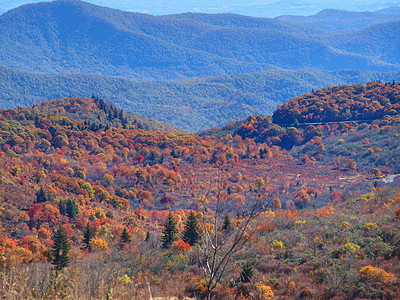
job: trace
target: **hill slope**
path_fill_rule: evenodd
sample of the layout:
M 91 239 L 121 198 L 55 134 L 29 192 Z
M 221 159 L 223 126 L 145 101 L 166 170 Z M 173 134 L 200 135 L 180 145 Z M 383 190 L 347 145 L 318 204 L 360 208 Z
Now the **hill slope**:
M 377 82 L 373 82 L 366 85 L 359 84 L 355 85 L 324 88 L 313 93 L 294 98 L 281 106 L 274 112 L 273 117 L 274 122 L 278 124 L 292 124 L 296 122 L 300 123 L 354 121 L 372 121 L 382 119 L 386 116 L 394 116 L 400 114 L 400 84 L 395 82 L 383 84 Z
M 56 298 L 60 295 L 82 299 L 103 299 L 110 296 L 115 299 L 148 298 L 150 281 L 151 293 L 156 297 L 206 298 L 205 283 L 209 277 L 202 272 L 202 258 L 209 258 L 209 252 L 203 253 L 207 244 L 185 243 L 189 216 L 198 220 L 198 230 L 212 228 L 221 243 L 217 253 L 223 255 L 237 249 L 226 265 L 227 271 L 222 273 L 217 287 L 210 292 L 215 300 L 244 298 L 244 293 L 261 299 L 276 296 L 283 299 L 381 298 L 394 298 L 399 294 L 400 212 L 399 176 L 392 173 L 400 164 L 398 153 L 400 142 L 398 125 L 376 124 L 362 128 L 354 124 L 336 124 L 329 126 L 308 126 L 304 133 L 312 138 L 303 146 L 287 151 L 271 143 L 274 133 L 301 135 L 300 129 L 274 126 L 264 117 L 250 117 L 245 121 L 237 135 L 218 138 L 157 132 L 136 128 L 122 111 L 98 99 L 69 99 L 45 101 L 39 105 L 0 111 L 0 239 L 2 288 L 0 296 L 5 299 Z M 53 254 L 58 254 L 56 230 L 63 232 L 71 247 L 64 247 L 66 267 L 60 272 L 54 270 L 55 261 Z M 167 215 L 172 216 L 176 225 L 177 240 L 168 245 L 162 244 Z M 382 97 L 383 85 L 372 83 L 365 87 L 372 94 L 376 88 L 376 97 Z M 270 139 L 256 141 L 253 137 L 262 130 Z M 239 248 L 234 248 L 239 233 L 245 234 Z M 244 270 L 253 283 L 244 282 Z
M 357 32 L 334 36 L 336 47 L 347 51 L 360 53 L 360 54 L 372 57 L 392 63 L 397 64 L 400 62 L 400 39 L 398 33 L 400 29 L 400 22 L 391 22 L 375 25 Z
M 396 12 L 394 7 L 393 9 L 394 13 L 385 13 L 385 10 L 374 12 L 356 12 L 330 9 L 326 9 L 312 16 L 280 16 L 274 19 L 289 23 L 309 26 L 317 28 L 331 31 L 360 30 L 373 25 L 400 20 L 400 14 Z
M 368 82 L 370 83 L 328 87 L 292 99 L 288 102 L 278 107 L 271 118 L 260 116 L 251 116 L 242 121 L 232 122 L 223 127 L 204 132 L 202 135 L 213 135 L 221 137 L 229 136 L 239 136 L 243 139 L 252 139 L 258 143 L 265 143 L 271 146 L 275 145 L 287 149 L 292 156 L 307 161 L 312 158 L 328 162 L 334 160 L 346 170 L 360 169 L 371 170 L 375 167 L 395 173 L 400 173 L 400 161 L 397 156 L 400 143 L 398 132 L 400 128 L 400 83 L 390 83 Z
M 67 96 L 80 97 L 89 97 L 95 95 L 112 103 L 120 108 L 189 130 L 194 132 L 225 124 L 229 122 L 244 118 L 252 114 L 260 114 L 267 115 L 272 113 L 276 107 L 292 98 L 325 86 L 359 82 L 363 83 L 378 79 L 384 81 L 400 80 L 400 74 L 396 72 L 385 73 L 373 72 L 345 71 L 334 71 L 330 72 L 315 70 L 289 71 L 285 70 L 246 74 L 231 76 L 223 76 L 189 80 L 175 83 L 136 83 L 128 80 L 97 75 L 41 75 L 14 70 L 0 66 L 0 108 L 10 108 L 29 105 L 47 100 L 62 98 Z
M 336 45 L 325 42 L 326 34 L 322 31 L 269 19 L 254 18 L 227 14 L 220 15 L 188 14 L 159 17 L 120 11 L 97 6 L 76 0 L 61 0 L 21 6 L 0 16 L 0 37 L 3 41 L 0 46 L 0 64 L 10 67 L 28 71 L 53 74 L 60 73 L 94 73 L 131 78 L 138 80 L 173 80 L 185 78 L 253 72 L 277 68 L 296 69 L 314 67 L 329 70 L 348 68 L 367 70 L 396 70 L 398 62 L 356 51 L 350 52 L 346 46 L 341 50 L 335 49 Z

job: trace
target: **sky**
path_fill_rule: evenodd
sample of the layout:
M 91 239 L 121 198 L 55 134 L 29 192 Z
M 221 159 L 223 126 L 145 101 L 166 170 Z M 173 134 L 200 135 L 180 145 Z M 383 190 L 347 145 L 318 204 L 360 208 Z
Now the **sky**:
M 330 0 L 152 0 L 148 1 L 140 0 L 86 0 L 86 2 L 118 9 L 144 13 L 155 15 L 161 15 L 186 12 L 223 13 L 227 12 L 259 17 L 274 17 L 287 14 L 298 15 L 311 15 L 327 8 L 341 9 L 355 11 L 371 11 L 396 6 L 400 6 L 400 1 L 394 0 L 383 1 L 375 0 L 363 0 L 359 1 L 339 0 L 334 1 Z M 0 0 L 0 13 L 27 3 L 40 2 L 44 0 Z

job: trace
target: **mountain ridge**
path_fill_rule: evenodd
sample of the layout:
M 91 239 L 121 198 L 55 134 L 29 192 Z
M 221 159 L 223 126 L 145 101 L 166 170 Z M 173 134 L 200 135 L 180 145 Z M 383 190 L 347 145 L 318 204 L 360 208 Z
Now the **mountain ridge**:
M 397 1 L 383 1 L 370 0 L 354 3 L 342 0 L 336 1 L 335 2 L 310 0 L 306 2 L 297 0 L 266 1 L 257 0 L 250 2 L 236 1 L 222 1 L 216 2 L 211 0 L 199 2 L 193 1 L 187 1 L 178 5 L 172 1 L 154 0 L 151 4 L 140 1 L 132 1 L 124 0 L 116 2 L 111 0 L 89 0 L 91 3 L 127 11 L 132 11 L 145 12 L 154 15 L 162 15 L 179 13 L 183 12 L 224 13 L 231 12 L 244 15 L 248 15 L 260 17 L 273 17 L 290 14 L 303 15 L 309 15 L 314 14 L 328 7 L 339 9 L 339 8 L 351 11 L 369 11 L 382 10 L 384 14 L 385 9 L 398 5 Z M 8 10 L 28 2 L 38 2 L 41 0 L 4 0 L 0 5 L 0 12 Z
M 146 116 L 194 132 L 225 124 L 255 114 L 267 115 L 272 113 L 278 105 L 282 104 L 292 98 L 325 86 L 358 82 L 365 83 L 372 80 L 393 81 L 400 81 L 400 72 L 385 73 L 352 71 L 348 70 L 327 72 L 314 69 L 298 71 L 279 70 L 236 75 L 189 79 L 184 81 L 168 83 L 139 83 L 123 79 L 90 74 L 61 75 L 42 75 L 15 70 L 5 67 L 0 67 L 0 108 L 10 108 L 40 103 L 44 100 L 50 100 L 69 96 L 80 97 L 90 97 L 94 95 L 106 100 L 118 107 L 131 112 Z
M 376 24 L 396 21 L 400 21 L 400 12 L 389 14 L 385 13 L 385 11 L 367 11 L 361 12 L 333 9 L 324 9 L 316 14 L 308 16 L 297 16 L 293 15 L 279 16 L 274 19 L 297 25 L 310 26 L 312 27 L 330 31 L 341 31 L 360 30 Z
M 246 232 L 245 240 L 232 258 L 232 262 L 211 295 L 216 300 L 234 299 L 246 293 L 259 299 L 272 297 L 321 299 L 326 298 L 367 298 L 392 297 L 400 292 L 398 262 L 400 214 L 399 178 L 400 162 L 398 151 L 400 144 L 398 120 L 383 118 L 372 124 L 342 123 L 302 127 L 281 127 L 265 117 L 254 116 L 227 126 L 230 131 L 219 137 L 184 135 L 140 129 L 126 120 L 126 113 L 95 97 L 91 99 L 72 98 L 47 101 L 37 105 L 0 111 L 0 220 L 1 270 L 4 286 L 0 291 L 4 299 L 57 298 L 61 292 L 66 296 L 83 299 L 102 299 L 111 294 L 115 299 L 146 298 L 149 293 L 147 281 L 152 282 L 151 291 L 158 297 L 207 297 L 203 283 L 207 281 L 196 257 L 203 254 L 204 245 L 190 245 L 183 241 L 189 217 L 197 219 L 200 229 L 212 228 L 221 239 L 221 255 L 229 251 L 237 240 L 235 232 Z M 61 230 L 70 245 L 64 254 L 68 258 L 66 267 L 60 271 L 54 271 L 57 235 Z M 177 240 L 167 249 L 162 244 L 167 215 L 176 221 Z M 400 83 L 383 84 L 375 82 L 363 86 L 375 97 L 383 96 L 387 91 L 400 91 Z M 251 271 L 252 283 L 243 282 L 237 266 Z M 361 86 L 333 87 L 324 89 L 337 93 Z M 68 281 L 68 288 L 51 283 L 53 277 Z M 239 264 L 251 259 L 251 268 Z M 326 98 L 321 89 L 313 94 Z M 349 93 L 344 100 L 352 99 Z M 177 280 L 178 273 L 184 280 Z
M 386 55 L 364 53 L 349 43 L 342 43 L 338 49 L 335 39 L 330 38 L 330 34 L 318 29 L 285 23 L 277 20 L 249 17 L 230 14 L 215 15 L 205 14 L 186 14 L 157 17 L 148 15 L 114 10 L 80 1 L 67 1 L 66 0 L 26 5 L 12 10 L 0 16 L 0 36 L 4 41 L 0 47 L 0 64 L 32 72 L 49 74 L 94 73 L 140 80 L 167 81 L 191 78 L 256 72 L 279 68 L 298 69 L 313 67 L 330 70 L 347 68 L 365 70 L 387 71 L 398 70 L 400 62 L 386 59 L 396 49 L 390 49 Z M 371 45 L 380 51 L 379 45 Z

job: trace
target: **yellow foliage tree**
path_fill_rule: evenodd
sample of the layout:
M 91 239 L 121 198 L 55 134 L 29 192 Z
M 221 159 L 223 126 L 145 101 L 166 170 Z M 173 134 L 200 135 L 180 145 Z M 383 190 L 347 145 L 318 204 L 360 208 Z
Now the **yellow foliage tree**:
M 375 282 L 379 282 L 386 285 L 387 284 L 392 283 L 397 280 L 395 274 L 386 272 L 383 269 L 377 268 L 369 265 L 364 267 L 359 271 L 358 275 L 362 280 L 367 281 L 371 283 Z
M 91 238 L 90 244 L 92 251 L 108 251 L 108 243 L 102 239 L 100 238 L 93 238 L 92 240 Z
M 275 296 L 273 291 L 271 287 L 263 284 L 260 284 L 256 285 L 256 292 L 251 293 L 251 296 L 255 298 L 255 299 L 264 300 L 269 300 L 273 298 Z
M 284 243 L 281 241 L 275 240 L 271 243 L 273 247 L 273 248 L 278 249 L 284 249 Z

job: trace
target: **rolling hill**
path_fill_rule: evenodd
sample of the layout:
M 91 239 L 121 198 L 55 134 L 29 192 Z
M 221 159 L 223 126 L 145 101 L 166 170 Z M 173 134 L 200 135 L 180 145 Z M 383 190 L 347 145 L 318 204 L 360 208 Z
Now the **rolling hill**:
M 394 118 L 379 118 L 372 124 L 340 123 L 283 128 L 260 116 L 253 116 L 228 126 L 237 132 L 217 137 L 177 134 L 141 129 L 122 111 L 99 99 L 68 98 L 48 101 L 28 107 L 0 110 L 0 252 L 1 298 L 40 299 L 66 297 L 85 299 L 147 299 L 150 292 L 155 297 L 187 297 L 203 299 L 209 294 L 214 299 L 266 299 L 276 297 L 284 299 L 395 298 L 400 292 L 398 263 L 400 252 L 399 231 L 400 227 L 399 126 Z M 371 82 L 365 85 L 339 86 L 316 91 L 314 95 L 324 99 L 330 90 L 343 91 L 343 100 L 332 98 L 332 104 L 342 104 L 360 96 L 378 99 L 387 105 L 397 104 L 397 97 L 387 98 L 400 90 L 400 84 Z M 208 273 L 203 273 L 210 252 L 215 245 L 205 243 L 211 233 L 219 244 L 216 256 L 223 257 L 235 249 L 219 279 L 219 285 L 207 291 Z M 196 241 L 190 245 L 185 235 L 190 217 L 198 223 Z M 287 151 L 276 144 L 290 139 L 300 142 Z M 176 235 L 169 244 L 163 243 L 170 223 Z M 57 256 L 61 251 L 66 258 L 60 270 Z M 68 246 L 59 249 L 60 235 Z M 242 232 L 245 238 L 234 238 Z
M 345 122 L 357 121 L 361 122 L 378 120 L 386 117 L 397 116 L 400 112 L 400 85 L 393 82 L 384 84 L 376 82 L 363 85 L 362 84 L 350 85 L 323 88 L 313 93 L 294 98 L 282 105 L 274 112 L 273 117 L 274 122 L 278 124 L 292 124 L 296 122 L 300 123 L 321 123 L 347 121 Z
M 360 30 L 377 24 L 396 21 L 400 21 L 400 13 L 397 8 L 392 8 L 390 9 L 372 12 L 359 12 L 330 9 L 326 9 L 314 15 L 308 16 L 299 16 L 289 15 L 276 17 L 275 19 L 288 23 L 303 25 L 331 31 Z
M 359 31 L 346 34 L 335 37 L 337 47 L 346 51 L 355 52 L 371 57 L 376 57 L 377 59 L 384 60 L 391 63 L 396 64 L 400 62 L 400 39 L 398 34 L 395 33 L 400 31 L 400 21 L 395 22 L 391 22 L 375 25 Z
M 300 160 L 313 157 L 328 162 L 333 158 L 344 163 L 355 162 L 359 169 L 370 170 L 374 167 L 389 170 L 395 174 L 400 173 L 400 161 L 397 157 L 400 141 L 398 134 L 400 119 L 400 83 L 392 82 L 388 83 L 370 82 L 369 83 L 326 87 L 294 98 L 277 108 L 271 117 L 265 117 L 258 115 L 250 116 L 244 120 L 230 123 L 222 127 L 209 130 L 200 134 L 204 136 L 212 135 L 223 138 L 227 136 L 239 136 L 243 139 L 251 139 L 258 143 L 265 143 L 271 146 L 275 145 L 288 150 L 290 154 Z
M 395 49 L 388 49 L 386 55 L 374 55 L 341 42 L 339 50 L 334 40 L 343 38 L 330 39 L 327 32 L 305 26 L 289 24 L 277 20 L 247 17 L 228 14 L 217 15 L 197 14 L 172 15 L 159 17 L 115 10 L 75 0 L 61 0 L 21 6 L 0 16 L 0 37 L 2 41 L 0 48 L 1 65 L 32 72 L 51 74 L 92 73 L 129 78 L 137 80 L 173 80 L 198 77 L 247 73 L 279 68 L 298 69 L 314 67 L 327 70 L 352 69 L 383 71 L 397 70 L 399 62 L 388 58 L 395 55 Z M 386 27 L 389 31 L 386 36 L 397 33 L 396 28 Z M 370 49 L 379 47 L 378 41 L 371 40 Z M 379 28 L 371 27 L 369 34 L 374 35 Z
M 208 129 L 214 126 L 221 126 L 229 122 L 244 118 L 252 114 L 270 115 L 278 105 L 282 104 L 292 98 L 325 86 L 359 82 L 364 83 L 373 80 L 380 80 L 384 82 L 400 80 L 400 72 L 383 73 L 377 72 L 343 71 L 322 71 L 314 69 L 297 71 L 279 70 L 228 76 L 211 77 L 171 83 L 139 83 L 124 79 L 95 75 L 84 74 L 68 75 L 42 75 L 15 70 L 0 66 L 0 108 L 10 108 L 29 105 L 48 100 L 71 96 L 76 97 L 90 97 L 94 95 L 106 100 L 118 107 L 131 112 L 149 117 L 193 132 Z
M 221 0 L 217 2 L 212 0 L 180 2 L 178 6 L 174 0 L 155 0 L 150 3 L 144 1 L 134 0 L 122 0 L 118 1 L 108 0 L 89 0 L 90 3 L 127 11 L 144 12 L 154 15 L 161 15 L 185 12 L 220 13 L 233 12 L 231 13 L 262 17 L 272 17 L 289 14 L 308 15 L 313 14 L 327 7 L 350 10 L 363 11 L 367 11 L 376 10 L 380 7 L 384 11 L 392 6 L 396 6 L 397 2 L 394 0 L 385 1 L 367 0 L 360 2 L 351 2 L 343 0 L 333 1 L 309 0 L 305 1 L 293 0 L 267 1 L 257 0 L 251 2 L 238 0 Z M 42 0 L 3 0 L 0 4 L 0 13 L 27 3 L 38 2 Z

